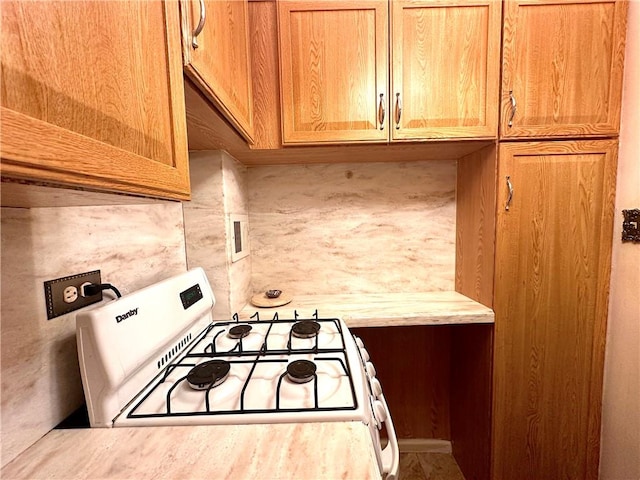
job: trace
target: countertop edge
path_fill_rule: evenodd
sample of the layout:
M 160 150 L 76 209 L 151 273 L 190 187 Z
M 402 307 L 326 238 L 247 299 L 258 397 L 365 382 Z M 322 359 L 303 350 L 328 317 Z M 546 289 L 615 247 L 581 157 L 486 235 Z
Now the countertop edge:
M 317 309 L 320 318 L 337 317 L 343 319 L 348 326 L 352 328 L 425 325 L 486 324 L 494 323 L 495 319 L 493 310 L 457 292 L 447 291 L 443 292 L 434 292 L 375 294 L 295 295 L 292 301 L 286 305 L 278 307 L 257 307 L 249 303 L 244 306 L 239 313 L 240 319 L 247 320 L 257 313 L 264 320 L 271 319 L 276 312 L 280 318 L 294 318 L 296 312 L 302 317 L 311 317 Z
M 0 477 L 4 479 L 49 479 L 53 478 L 100 479 L 137 479 L 189 478 L 193 479 L 226 478 L 248 479 L 259 478 L 283 479 L 292 478 L 309 478 L 330 480 L 336 478 L 357 478 L 376 480 L 380 478 L 368 427 L 361 422 L 335 422 L 194 426 L 107 428 L 53 430 L 0 469 Z M 340 460 L 309 462 L 308 458 L 319 452 L 319 458 Z M 274 453 L 274 438 L 280 439 Z M 301 453 L 296 456 L 289 455 L 293 450 Z

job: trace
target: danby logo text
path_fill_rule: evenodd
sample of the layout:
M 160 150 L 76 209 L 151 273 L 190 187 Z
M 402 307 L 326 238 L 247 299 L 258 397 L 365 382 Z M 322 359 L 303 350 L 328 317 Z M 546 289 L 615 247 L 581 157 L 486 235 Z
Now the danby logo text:
M 137 315 L 138 311 L 138 308 L 134 308 L 136 309 L 133 309 L 128 312 L 121 315 L 117 315 L 116 318 L 117 323 L 119 323 L 130 317 Z

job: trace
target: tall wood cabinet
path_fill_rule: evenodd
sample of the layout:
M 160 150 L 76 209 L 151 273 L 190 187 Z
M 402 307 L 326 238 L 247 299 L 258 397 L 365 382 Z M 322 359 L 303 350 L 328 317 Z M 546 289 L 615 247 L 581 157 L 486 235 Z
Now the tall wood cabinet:
M 619 129 L 627 1 L 606 0 L 595 2 L 579 0 L 510 0 L 504 2 L 503 59 L 500 132 L 502 138 L 523 137 L 545 137 L 608 136 L 617 135 Z
M 494 306 L 495 316 L 493 438 L 493 478 L 497 480 L 596 479 L 599 453 L 601 394 L 606 327 L 616 173 L 617 140 L 502 143 L 499 150 Z
M 217 0 L 205 1 L 181 0 L 180 7 L 182 18 L 182 38 L 183 57 L 185 73 L 247 141 L 254 143 L 253 104 L 249 31 L 248 0 Z
M 627 5 L 626 1 L 548 0 L 510 0 L 504 2 L 500 143 L 497 176 L 497 211 L 494 291 L 495 331 L 494 348 L 492 472 L 493 480 L 598 479 L 602 387 L 616 178 L 617 136 L 619 131 Z M 527 143 L 506 141 L 526 138 L 547 140 Z M 585 137 L 604 138 L 600 140 L 578 140 Z
M 497 134 L 501 2 L 473 1 L 398 0 L 389 3 L 378 1 L 325 1 L 309 2 L 283 1 L 278 3 L 283 144 L 362 142 L 468 138 L 495 138 Z
M 189 199 L 188 160 L 178 10 L 171 2 L 154 1 L 136 2 L 51 2 L 3 1 L 1 8 L 1 110 L 0 149 L 3 177 L 178 199 Z

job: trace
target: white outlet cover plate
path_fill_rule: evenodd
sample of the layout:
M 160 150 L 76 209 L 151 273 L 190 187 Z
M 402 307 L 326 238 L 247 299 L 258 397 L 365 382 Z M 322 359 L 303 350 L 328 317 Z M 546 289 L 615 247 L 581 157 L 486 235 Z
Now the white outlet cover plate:
M 248 232 L 248 215 L 242 214 L 230 214 L 228 223 L 229 227 L 229 236 L 230 242 L 229 247 L 231 254 L 231 261 L 235 262 L 249 255 L 250 251 Z

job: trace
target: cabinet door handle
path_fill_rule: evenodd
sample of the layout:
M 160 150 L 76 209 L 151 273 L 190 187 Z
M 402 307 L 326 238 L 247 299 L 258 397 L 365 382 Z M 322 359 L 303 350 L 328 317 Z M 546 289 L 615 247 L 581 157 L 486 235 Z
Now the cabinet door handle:
M 205 5 L 204 0 L 199 0 L 200 8 L 200 16 L 198 24 L 193 32 L 192 37 L 192 46 L 194 49 L 198 49 L 197 36 L 200 34 L 204 27 L 206 18 L 206 9 Z
M 510 176 L 506 176 L 506 183 L 508 190 L 508 196 L 505 207 L 505 210 L 508 211 L 510 210 L 510 206 L 513 196 L 514 190 L 512 184 L 510 180 Z
M 513 120 L 515 116 L 517 108 L 517 105 L 515 97 L 512 90 L 509 91 L 509 95 L 511 106 L 511 112 L 508 123 L 508 127 L 512 127 L 513 125 Z
M 380 126 L 380 130 L 384 129 L 385 110 L 384 101 L 384 94 L 380 93 L 379 97 L 380 97 L 378 108 L 378 119 Z
M 395 117 L 396 129 L 400 129 L 400 123 L 402 111 L 402 104 L 400 96 L 400 93 L 396 93 L 395 115 Z

